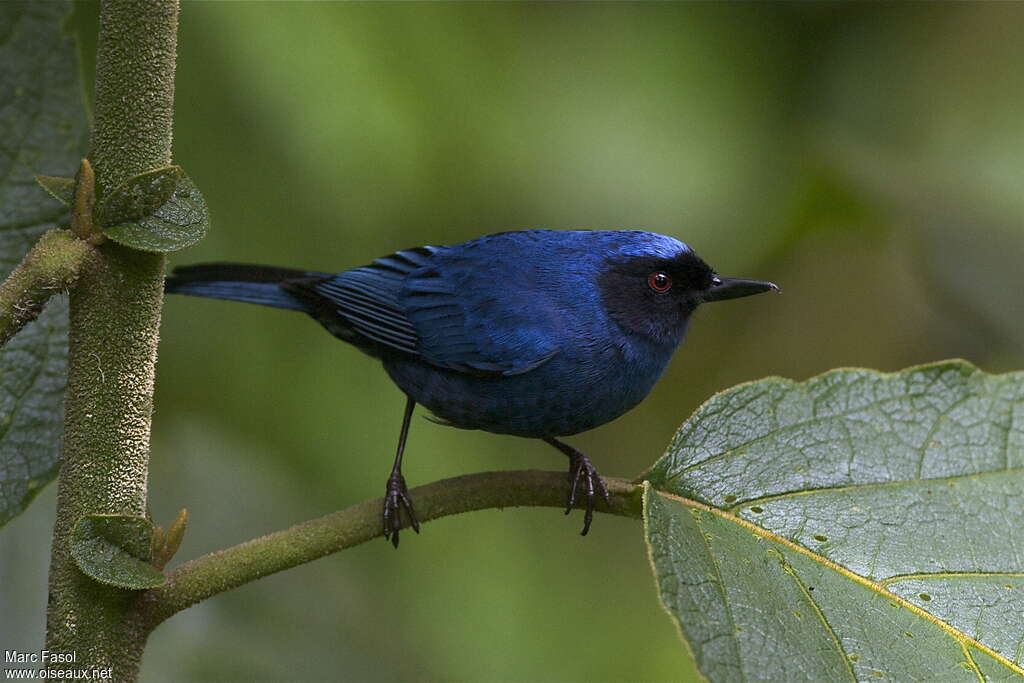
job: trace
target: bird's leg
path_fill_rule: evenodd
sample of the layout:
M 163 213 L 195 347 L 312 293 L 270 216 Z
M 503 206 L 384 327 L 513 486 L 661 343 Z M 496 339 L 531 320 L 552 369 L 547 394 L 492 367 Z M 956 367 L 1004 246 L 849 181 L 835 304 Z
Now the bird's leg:
M 544 441 L 564 453 L 570 459 L 568 474 L 570 485 L 570 490 L 565 514 L 569 513 L 576 503 L 577 488 L 582 480 L 584 491 L 586 495 L 586 507 L 583 528 L 580 535 L 586 535 L 589 530 L 593 516 L 595 492 L 599 492 L 607 504 L 610 502 L 608 492 L 602 479 L 585 454 L 553 437 L 544 437 Z
M 391 474 L 388 479 L 383 509 L 383 525 L 385 538 L 391 540 L 393 546 L 397 548 L 399 544 L 399 531 L 401 524 L 401 509 L 404 508 L 413 530 L 419 534 L 419 524 L 417 520 L 401 469 L 402 459 L 415 402 L 412 398 L 408 398 L 405 410 L 396 454 Z

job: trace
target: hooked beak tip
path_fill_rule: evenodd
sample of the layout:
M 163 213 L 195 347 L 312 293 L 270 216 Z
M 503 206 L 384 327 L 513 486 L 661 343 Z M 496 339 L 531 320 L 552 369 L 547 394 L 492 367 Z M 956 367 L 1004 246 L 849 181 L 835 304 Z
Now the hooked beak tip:
M 722 277 L 715 275 L 712 279 L 712 286 L 704 294 L 704 301 L 709 302 L 726 300 L 749 296 L 769 291 L 781 293 L 781 289 L 774 283 L 765 281 L 737 278 Z

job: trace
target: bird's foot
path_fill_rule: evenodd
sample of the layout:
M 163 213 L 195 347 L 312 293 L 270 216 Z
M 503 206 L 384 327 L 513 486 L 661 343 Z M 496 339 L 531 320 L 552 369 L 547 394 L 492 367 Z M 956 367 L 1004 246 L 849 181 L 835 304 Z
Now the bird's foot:
M 399 542 L 399 532 L 401 525 L 401 510 L 404 509 L 409 521 L 409 525 L 415 532 L 419 534 L 419 523 L 416 517 L 404 478 L 401 474 L 396 472 L 391 475 L 388 479 L 383 509 L 383 526 L 385 538 L 390 540 L 393 546 L 397 549 Z
M 583 453 L 569 447 L 572 452 L 567 452 L 570 462 L 568 473 L 570 488 L 565 514 L 568 515 L 577 502 L 577 491 L 581 484 L 583 492 L 586 496 L 586 505 L 583 528 L 580 534 L 585 536 L 588 532 L 593 518 L 595 493 L 599 493 L 606 503 L 610 502 L 607 489 L 600 475 Z

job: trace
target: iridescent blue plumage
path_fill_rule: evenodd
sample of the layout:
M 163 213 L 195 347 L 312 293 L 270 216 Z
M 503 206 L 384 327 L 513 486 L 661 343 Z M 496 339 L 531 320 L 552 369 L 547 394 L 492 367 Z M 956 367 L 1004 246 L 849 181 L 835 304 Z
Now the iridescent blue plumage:
M 417 248 L 398 252 L 333 276 L 314 272 L 231 264 L 210 264 L 178 269 L 167 282 L 167 291 L 254 303 L 307 312 L 336 336 L 380 358 L 389 375 L 409 399 L 402 443 L 413 403 L 425 405 L 443 422 L 457 427 L 545 439 L 571 457 L 570 475 L 587 486 L 588 512 L 584 530 L 589 526 L 593 494 L 604 486 L 584 456 L 555 438 L 591 429 L 628 411 L 647 396 L 685 335 L 690 316 L 699 303 L 743 296 L 775 288 L 770 283 L 719 278 L 687 245 L 671 237 L 640 231 L 528 231 L 493 234 L 453 246 Z M 388 487 L 384 524 L 397 542 L 397 509 L 402 504 L 411 513 L 400 472 L 401 448 Z

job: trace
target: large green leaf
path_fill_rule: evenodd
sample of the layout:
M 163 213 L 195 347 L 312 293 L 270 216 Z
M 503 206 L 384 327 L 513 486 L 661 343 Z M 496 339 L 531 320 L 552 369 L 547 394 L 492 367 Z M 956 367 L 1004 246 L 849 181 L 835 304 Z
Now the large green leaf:
M 86 131 L 74 40 L 62 30 L 71 6 L 63 2 L 4 2 L 0 4 L 0 127 L 0 248 L 0 278 L 6 277 L 42 233 L 56 226 L 67 210 L 41 190 L 34 179 L 36 173 L 64 176 L 74 173 L 86 143 Z M 55 297 L 39 317 L 0 350 L 0 525 L 21 512 L 40 488 L 55 477 L 59 452 L 66 356 L 66 301 Z
M 662 602 L 678 622 L 704 673 L 710 680 L 856 680 L 933 681 L 1024 680 L 1024 373 L 991 376 L 964 362 L 949 362 L 888 374 L 864 370 L 837 370 L 801 383 L 773 378 L 736 387 L 712 398 L 679 430 L 666 455 L 646 474 L 645 527 Z

